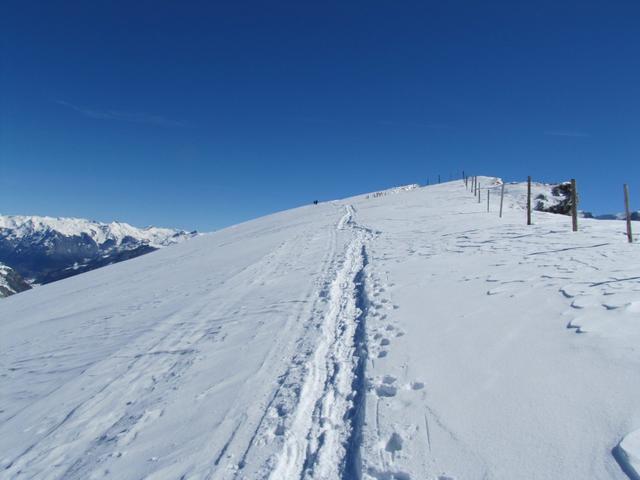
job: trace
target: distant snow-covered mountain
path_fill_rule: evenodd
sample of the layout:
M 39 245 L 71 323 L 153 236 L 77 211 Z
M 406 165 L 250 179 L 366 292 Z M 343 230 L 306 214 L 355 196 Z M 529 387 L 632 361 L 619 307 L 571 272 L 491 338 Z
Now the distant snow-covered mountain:
M 1 263 L 0 264 L 0 298 L 1 298 L 30 289 L 31 287 L 17 272 L 10 267 Z
M 9 266 L 25 279 L 33 283 L 44 284 L 103 266 L 138 256 L 185 240 L 192 237 L 198 233 L 165 228 L 150 227 L 138 228 L 122 222 L 103 223 L 79 218 L 61 218 L 34 216 L 0 216 L 0 261 Z
M 594 215 L 586 211 L 585 218 L 593 218 L 601 220 L 626 220 L 626 213 L 606 214 Z M 630 212 L 630 219 L 634 221 L 640 220 L 640 211 L 636 211 Z

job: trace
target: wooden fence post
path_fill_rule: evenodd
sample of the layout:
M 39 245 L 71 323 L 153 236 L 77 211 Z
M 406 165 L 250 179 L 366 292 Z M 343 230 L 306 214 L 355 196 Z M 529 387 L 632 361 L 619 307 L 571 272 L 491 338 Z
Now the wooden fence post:
M 633 242 L 632 230 L 631 225 L 631 217 L 629 204 L 629 200 L 628 185 L 624 183 L 624 192 L 625 206 L 626 222 L 628 242 L 631 243 Z
M 528 176 L 527 185 L 527 225 L 531 225 L 532 224 L 531 219 L 531 176 Z
M 478 185 L 477 192 L 478 199 L 478 203 L 481 203 L 481 192 L 480 185 Z
M 500 208 L 499 212 L 499 217 L 502 218 L 503 206 L 503 202 L 505 185 L 503 181 L 501 189 Z
M 572 205 L 571 209 L 572 219 L 572 229 L 574 232 L 578 231 L 577 206 L 578 198 L 577 194 L 576 183 L 576 179 L 571 179 L 571 193 Z
M 487 212 L 490 212 L 490 191 L 488 188 L 487 193 Z

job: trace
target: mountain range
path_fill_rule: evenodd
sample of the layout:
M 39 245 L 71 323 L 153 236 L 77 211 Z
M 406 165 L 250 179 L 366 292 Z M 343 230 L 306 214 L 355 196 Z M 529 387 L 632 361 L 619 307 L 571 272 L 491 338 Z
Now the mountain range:
M 139 256 L 169 245 L 175 244 L 197 235 L 197 232 L 189 232 L 173 229 L 152 227 L 138 228 L 122 222 L 105 223 L 84 219 L 35 216 L 0 216 L 0 261 L 3 265 L 0 275 L 7 286 L 0 288 L 0 296 L 6 296 L 29 288 L 33 284 L 45 284 L 114 263 Z

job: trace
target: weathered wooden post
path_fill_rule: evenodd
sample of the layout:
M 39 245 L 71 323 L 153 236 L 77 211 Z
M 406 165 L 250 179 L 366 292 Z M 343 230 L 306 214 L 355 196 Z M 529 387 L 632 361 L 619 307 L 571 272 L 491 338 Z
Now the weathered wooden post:
M 505 185 L 503 181 L 501 188 L 500 208 L 499 213 L 499 217 L 502 218 L 503 206 L 503 202 Z
M 490 191 L 488 188 L 487 193 L 487 212 L 490 212 Z
M 576 183 L 576 179 L 571 179 L 571 196 L 572 204 L 571 208 L 572 220 L 572 229 L 574 232 L 578 231 L 577 206 L 578 198 L 577 194 Z
M 531 225 L 532 224 L 531 219 L 531 176 L 528 176 L 527 185 L 527 225 Z
M 633 242 L 632 230 L 631 225 L 631 217 L 629 204 L 629 200 L 628 185 L 624 183 L 624 190 L 625 208 L 626 222 L 628 242 L 631 243 Z

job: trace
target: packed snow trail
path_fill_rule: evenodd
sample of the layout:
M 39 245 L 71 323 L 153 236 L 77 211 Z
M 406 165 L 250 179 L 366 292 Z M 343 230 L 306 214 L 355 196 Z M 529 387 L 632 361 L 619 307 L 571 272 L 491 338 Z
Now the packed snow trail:
M 354 425 L 345 420 L 358 392 L 352 391 L 358 360 L 356 353 L 357 347 L 356 333 L 362 312 L 357 308 L 358 290 L 357 278 L 364 267 L 365 244 L 367 235 L 365 231 L 353 229 L 353 209 L 349 204 L 345 215 L 338 224 L 338 230 L 353 230 L 353 237 L 348 245 L 345 256 L 328 291 L 328 310 L 320 326 L 321 331 L 318 342 L 305 367 L 306 376 L 301 387 L 300 397 L 290 427 L 285 433 L 284 446 L 270 477 L 275 480 L 285 478 L 340 478 L 345 468 L 345 454 Z
M 424 188 L 406 187 L 287 211 L 228 228 L 149 255 L 32 290 L 0 301 L 0 479 L 81 479 L 334 479 L 338 480 L 483 479 L 637 479 L 640 421 L 640 281 L 638 244 L 627 245 L 621 222 L 581 220 L 578 233 L 572 233 L 568 217 L 534 213 L 534 226 L 525 226 L 519 186 L 508 186 L 504 218 L 489 212 L 457 181 Z M 498 185 L 495 179 L 484 177 L 482 186 Z

